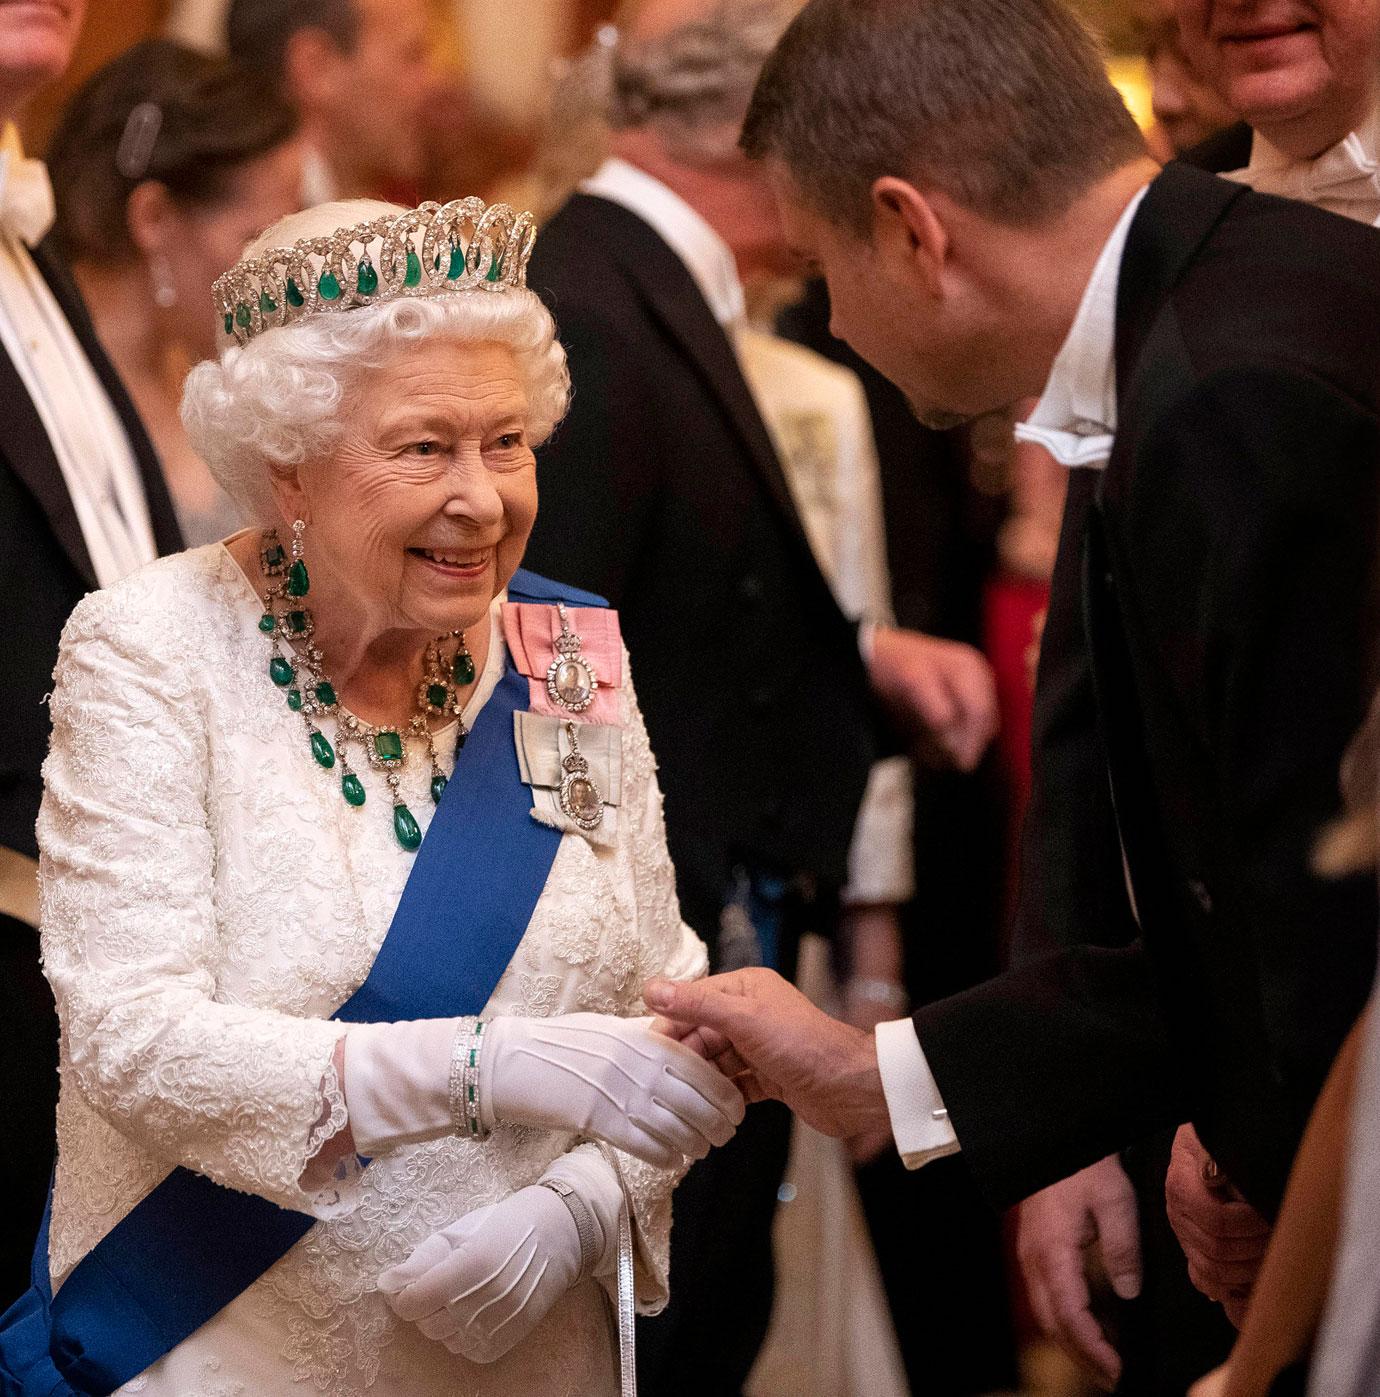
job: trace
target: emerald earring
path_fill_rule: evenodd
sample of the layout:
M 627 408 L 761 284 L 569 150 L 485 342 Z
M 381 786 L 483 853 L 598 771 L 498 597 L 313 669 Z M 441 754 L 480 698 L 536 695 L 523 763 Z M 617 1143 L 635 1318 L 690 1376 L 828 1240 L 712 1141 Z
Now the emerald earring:
M 292 524 L 291 560 L 286 583 L 287 595 L 297 598 L 305 597 L 309 589 L 309 578 L 306 564 L 303 558 L 303 538 L 306 526 L 305 521 L 299 518 Z

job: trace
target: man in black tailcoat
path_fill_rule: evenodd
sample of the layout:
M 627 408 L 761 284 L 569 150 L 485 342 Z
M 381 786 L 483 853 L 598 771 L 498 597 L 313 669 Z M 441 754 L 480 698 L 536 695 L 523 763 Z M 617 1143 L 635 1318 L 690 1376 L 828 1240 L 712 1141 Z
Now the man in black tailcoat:
M 23 157 L 13 125 L 8 125 L 0 165 L 0 591 L 0 704 L 8 729 L 0 756 L 0 1098 L 5 1101 L 7 1130 L 0 1184 L 8 1221 L 0 1257 L 0 1310 L 28 1287 L 30 1257 L 52 1169 L 57 1078 L 57 1025 L 52 996 L 39 968 L 35 832 L 49 732 L 46 701 L 63 625 L 83 594 L 181 544 L 172 506 L 148 437 L 98 340 L 78 293 L 45 240 L 52 218 L 52 195 L 43 166 Z M 0 6 L 0 127 L 13 122 L 31 96 L 65 70 L 82 20 L 82 0 L 51 5 Z
M 618 607 L 659 772 L 683 915 L 708 941 L 714 969 L 765 963 L 791 977 L 802 930 L 832 931 L 858 811 L 872 766 L 893 741 L 878 720 L 879 698 L 900 714 L 919 714 L 952 761 L 972 766 L 992 733 L 993 697 L 985 662 L 969 647 L 892 628 L 860 626 L 842 614 L 812 554 L 767 429 L 740 367 L 734 341 L 744 313 L 741 278 L 779 255 L 779 228 L 764 180 L 736 149 L 736 133 L 756 71 L 781 28 L 775 5 L 712 5 L 665 30 L 624 34 L 615 61 L 621 119 L 612 157 L 541 231 L 528 280 L 552 311 L 570 361 L 572 410 L 537 462 L 544 504 L 527 560 L 606 596 Z M 774 1107 L 691 1173 L 677 1194 L 670 1308 L 639 1331 L 639 1369 L 646 1389 L 661 1394 L 739 1392 L 767 1329 L 772 1301 L 771 1223 L 790 1136 L 787 1113 Z
M 1336 767 L 1371 693 L 1380 348 L 1380 237 L 1373 230 L 1176 165 L 1157 175 L 1087 40 L 1057 0 L 813 1 L 767 65 L 747 124 L 748 149 L 767 158 L 793 241 L 824 267 L 839 332 L 904 388 L 927 419 L 942 424 L 1044 389 L 1028 429 L 1072 469 L 1036 700 L 1034 797 L 1028 823 L 1022 963 L 1000 978 L 863 1036 L 809 1012 L 787 988 L 759 972 L 648 995 L 660 1008 L 725 1034 L 765 1088 L 831 1132 L 888 1121 L 910 1165 L 957 1152 L 991 1199 L 1005 1205 L 1161 1128 L 1190 1120 L 1220 1167 L 1254 1209 L 1273 1212 L 1316 1091 L 1372 980 L 1376 895 L 1365 878 L 1326 884 L 1311 872 L 1312 841 L 1336 808 Z M 882 126 L 866 115 L 879 109 L 906 116 Z

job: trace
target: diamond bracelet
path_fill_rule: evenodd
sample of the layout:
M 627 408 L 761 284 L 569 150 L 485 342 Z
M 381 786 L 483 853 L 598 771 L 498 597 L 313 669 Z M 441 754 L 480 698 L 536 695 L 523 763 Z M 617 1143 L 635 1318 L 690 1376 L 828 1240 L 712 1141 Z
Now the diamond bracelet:
M 478 1019 L 461 1019 L 453 1042 L 448 1081 L 448 1097 L 451 1118 L 456 1134 L 463 1137 L 483 1140 L 489 1133 L 482 1123 L 479 1106 L 479 1068 L 485 1023 Z

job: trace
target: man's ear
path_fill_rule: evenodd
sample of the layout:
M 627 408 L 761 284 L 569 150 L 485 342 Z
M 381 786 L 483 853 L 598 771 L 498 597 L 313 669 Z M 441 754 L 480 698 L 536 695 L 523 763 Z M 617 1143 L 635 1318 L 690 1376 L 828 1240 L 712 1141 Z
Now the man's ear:
M 891 176 L 877 178 L 872 187 L 873 243 L 879 257 L 897 271 L 908 270 L 910 278 L 917 278 L 927 294 L 938 300 L 942 297 L 943 274 L 950 252 L 949 234 L 939 216 L 934 203 L 909 182 Z

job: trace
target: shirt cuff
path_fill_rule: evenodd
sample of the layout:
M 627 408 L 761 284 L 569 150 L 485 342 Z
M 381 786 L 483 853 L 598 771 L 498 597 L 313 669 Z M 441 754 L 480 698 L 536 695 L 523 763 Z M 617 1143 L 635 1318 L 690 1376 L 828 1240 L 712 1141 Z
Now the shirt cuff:
M 879 1070 L 895 1142 L 906 1169 L 917 1169 L 935 1160 L 958 1152 L 961 1147 L 920 1044 L 912 1018 L 878 1024 L 875 1031 Z

